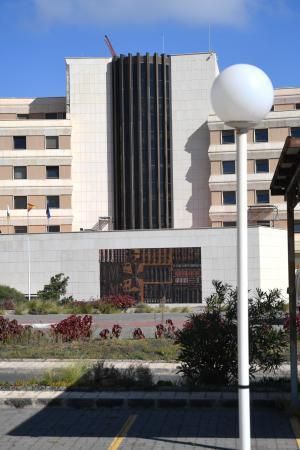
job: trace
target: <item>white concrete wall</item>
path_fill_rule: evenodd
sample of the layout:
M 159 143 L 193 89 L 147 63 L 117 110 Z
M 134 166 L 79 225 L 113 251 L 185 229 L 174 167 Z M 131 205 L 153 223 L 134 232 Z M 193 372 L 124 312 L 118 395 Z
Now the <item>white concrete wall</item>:
M 287 297 L 288 278 L 288 263 L 287 230 L 273 229 L 271 234 L 270 231 L 267 227 L 259 227 L 260 267 L 260 285 L 263 290 L 268 289 L 269 286 L 279 287 L 282 289 L 282 293 Z M 281 260 L 283 260 L 287 263 L 283 266 Z
M 99 249 L 116 248 L 202 247 L 202 295 L 204 300 L 212 291 L 211 280 L 216 279 L 236 285 L 236 229 L 211 229 L 154 230 L 150 231 L 98 232 L 35 234 L 30 235 L 31 273 L 31 293 L 34 294 L 48 282 L 51 276 L 61 272 L 70 277 L 68 293 L 78 299 L 86 299 L 99 296 Z M 287 274 L 287 253 L 284 249 L 286 242 L 286 231 L 266 228 L 249 228 L 249 289 L 259 287 L 266 289 L 277 287 L 285 291 L 288 285 Z M 0 283 L 14 287 L 26 293 L 28 292 L 28 235 L 0 235 Z
M 208 183 L 210 168 L 208 155 L 209 141 L 209 133 L 207 123 L 208 114 L 212 112 L 210 102 L 210 92 L 211 86 L 218 72 L 217 60 L 215 53 L 202 53 L 204 54 L 176 55 L 171 57 L 172 114 L 173 154 L 173 186 L 174 208 L 174 228 L 205 227 L 210 226 L 209 216 L 210 194 Z
M 77 231 L 81 228 L 93 228 L 98 221 L 98 216 L 112 216 L 112 169 L 111 165 L 112 147 L 111 112 L 111 88 L 109 58 L 69 58 L 65 61 L 69 67 L 68 73 L 69 79 L 68 83 L 70 108 L 70 116 L 72 124 L 72 138 L 71 142 L 72 154 L 72 170 L 73 192 L 72 196 L 73 220 L 73 230 Z

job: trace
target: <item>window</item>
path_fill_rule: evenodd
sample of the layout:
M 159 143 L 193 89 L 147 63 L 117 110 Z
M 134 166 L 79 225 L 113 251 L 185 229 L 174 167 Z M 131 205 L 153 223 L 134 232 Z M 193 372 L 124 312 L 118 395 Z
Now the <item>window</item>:
M 256 203 L 260 204 L 263 203 L 269 203 L 269 191 L 267 190 L 257 190 L 256 193 Z
M 256 129 L 254 130 L 254 134 L 255 142 L 268 142 L 268 129 L 266 128 L 264 129 Z
M 296 233 L 300 233 L 300 221 L 295 221 L 294 224 L 294 232 Z
M 270 227 L 270 221 L 266 221 L 262 220 L 261 221 L 257 221 L 257 225 L 260 226 Z
M 27 179 L 27 167 L 25 166 L 15 166 L 14 169 L 14 179 Z
M 58 114 L 56 113 L 45 113 L 45 119 L 52 119 L 50 120 L 56 119 L 58 118 Z
M 50 232 L 60 232 L 60 226 L 58 225 L 49 225 L 47 231 Z
M 222 144 L 230 144 L 235 143 L 235 135 L 234 130 L 222 130 Z
M 46 149 L 57 149 L 59 148 L 58 143 L 58 136 L 46 136 Z
M 296 103 L 295 105 L 295 109 L 298 110 L 300 109 L 300 103 Z
M 27 209 L 27 196 L 15 196 L 14 199 L 14 209 Z
M 59 178 L 59 166 L 46 166 L 46 178 L 49 179 L 55 179 Z
M 293 137 L 300 137 L 300 127 L 291 127 L 291 130 L 290 135 Z
M 28 120 L 29 118 L 29 114 L 17 114 L 17 119 L 20 120 Z
M 234 191 L 224 191 L 223 194 L 223 204 L 226 205 L 232 205 L 236 204 L 236 192 Z
M 223 222 L 223 227 L 236 227 L 236 222 L 234 221 L 226 221 L 228 222 Z
M 23 233 L 27 233 L 27 226 L 14 226 L 14 230 L 16 234 Z
M 222 161 L 222 164 L 223 174 L 235 174 L 235 162 L 234 160 L 232 161 Z
M 256 173 L 268 173 L 269 171 L 269 160 L 267 159 L 260 159 L 255 161 L 255 165 Z
M 14 136 L 13 139 L 14 145 L 14 149 L 26 149 L 26 136 Z
M 58 208 L 60 207 L 59 196 L 47 196 L 47 203 L 50 209 L 53 208 Z

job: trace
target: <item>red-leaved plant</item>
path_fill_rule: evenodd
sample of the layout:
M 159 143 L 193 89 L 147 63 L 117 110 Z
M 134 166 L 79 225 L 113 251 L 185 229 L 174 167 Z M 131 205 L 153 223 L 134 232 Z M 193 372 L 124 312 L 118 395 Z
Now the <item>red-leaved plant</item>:
M 156 326 L 155 337 L 156 339 L 163 338 L 175 339 L 177 335 L 177 331 L 173 322 L 171 319 L 167 319 L 165 325 L 161 323 L 157 325 Z
M 112 328 L 112 336 L 116 338 L 119 338 L 121 334 L 122 328 L 119 324 L 114 324 Z
M 100 338 L 105 340 L 111 338 L 119 338 L 121 334 L 122 328 L 119 324 L 114 324 L 112 328 L 112 329 L 111 333 L 109 329 L 106 329 L 108 328 L 102 330 L 99 334 Z
M 5 342 L 11 339 L 18 337 L 22 335 L 25 329 L 24 327 L 15 320 L 11 320 L 7 319 L 2 316 L 0 316 L 0 341 Z
M 100 331 L 99 335 L 101 339 L 105 339 L 105 340 L 109 338 L 110 338 L 110 333 L 109 329 L 104 329 Z
M 6 310 L 14 310 L 15 308 L 15 302 L 14 304 L 13 300 L 9 299 L 4 299 L 6 300 L 1 300 L 0 303 L 0 308 Z
M 80 316 L 72 315 L 57 324 L 51 325 L 52 331 L 56 337 L 60 336 L 64 342 L 68 342 L 72 341 L 86 338 L 90 338 L 92 333 L 92 316 L 88 315 L 82 317 Z
M 133 339 L 145 339 L 145 336 L 142 331 L 141 328 L 135 328 L 133 331 Z
M 119 309 L 125 310 L 132 307 L 136 305 L 136 301 L 132 296 L 126 295 L 110 295 L 112 296 L 107 296 L 102 298 L 100 301 L 103 304 L 107 304 Z

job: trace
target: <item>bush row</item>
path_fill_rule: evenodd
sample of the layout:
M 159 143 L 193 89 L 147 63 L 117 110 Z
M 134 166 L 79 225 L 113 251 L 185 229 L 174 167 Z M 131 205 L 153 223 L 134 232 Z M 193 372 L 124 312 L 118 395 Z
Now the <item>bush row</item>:
M 77 315 L 72 315 L 56 324 L 51 325 L 50 334 L 56 338 L 57 342 L 59 337 L 62 342 L 70 342 L 82 339 L 90 339 L 92 336 L 92 316 L 88 315 L 81 316 Z M 41 336 L 45 334 L 41 331 L 35 330 L 29 325 L 25 326 L 21 325 L 15 320 L 10 320 L 0 315 L 0 342 L 12 342 L 25 335 L 30 340 L 31 335 L 34 339 L 37 331 Z M 154 335 L 156 339 L 164 338 L 175 339 L 178 331 L 171 320 L 167 319 L 165 324 L 160 324 L 156 325 L 156 330 Z M 114 338 L 118 339 L 121 336 L 122 328 L 119 324 L 114 324 L 111 330 L 107 328 L 100 331 L 99 337 L 104 340 Z M 133 339 L 145 339 L 145 336 L 141 328 L 135 328 L 132 333 Z

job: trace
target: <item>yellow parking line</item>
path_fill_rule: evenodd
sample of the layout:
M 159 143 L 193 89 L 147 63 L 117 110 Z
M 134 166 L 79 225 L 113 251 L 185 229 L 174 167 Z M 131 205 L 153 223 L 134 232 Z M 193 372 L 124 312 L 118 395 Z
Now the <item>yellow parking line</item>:
M 120 431 L 116 437 L 114 439 L 108 449 L 109 450 L 117 450 L 126 436 L 129 430 L 135 421 L 137 417 L 137 415 L 132 415 L 131 417 L 130 415 L 122 427 Z
M 290 420 L 291 424 L 296 440 L 298 449 L 300 449 L 300 425 L 299 421 L 297 417 L 293 416 Z

